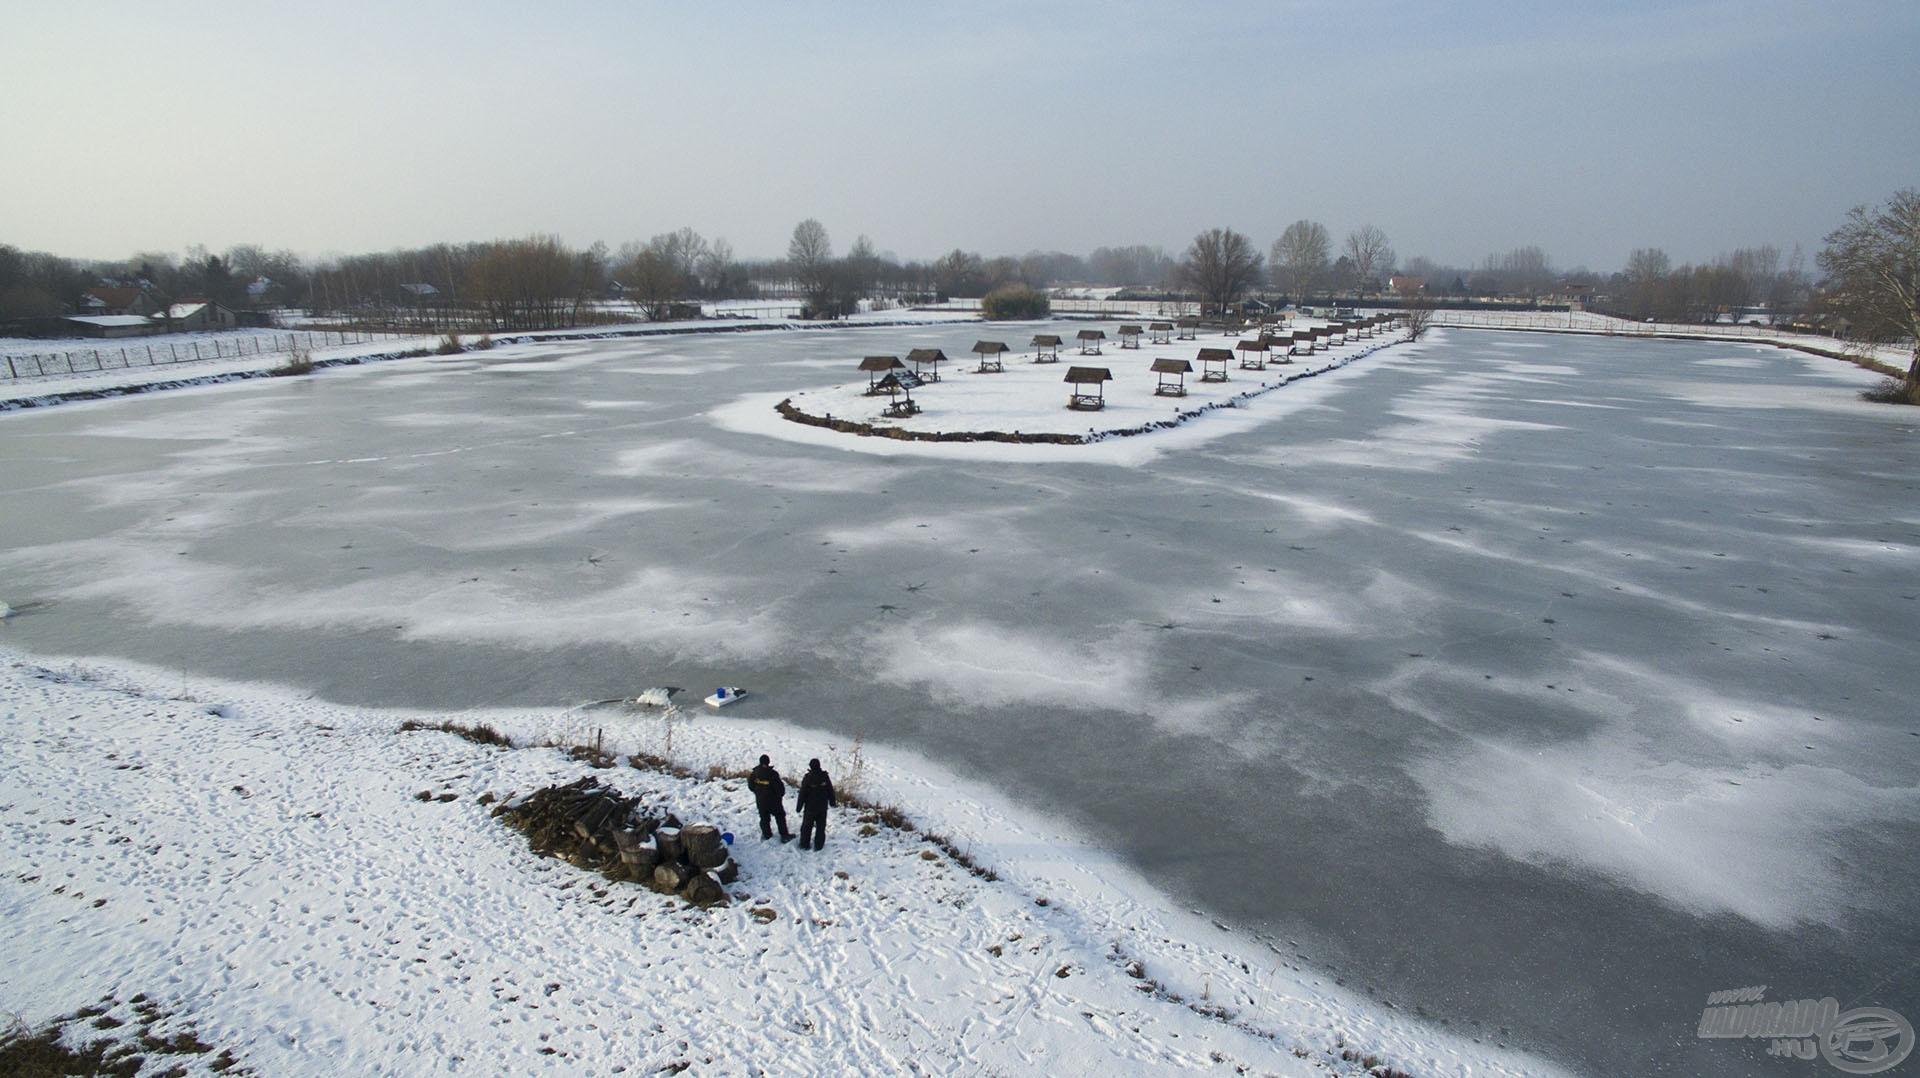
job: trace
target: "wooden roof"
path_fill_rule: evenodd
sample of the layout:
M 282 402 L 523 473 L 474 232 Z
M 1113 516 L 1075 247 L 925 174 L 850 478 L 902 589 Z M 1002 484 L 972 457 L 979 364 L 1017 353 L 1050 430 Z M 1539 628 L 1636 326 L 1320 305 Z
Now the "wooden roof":
M 1189 373 L 1193 370 L 1191 362 L 1186 360 L 1167 358 L 1160 358 L 1153 361 L 1151 370 L 1156 373 Z
M 1142 327 L 1138 325 L 1121 325 L 1118 331 L 1122 336 L 1136 336 L 1142 334 Z
M 910 350 L 907 356 L 908 361 L 915 363 L 935 363 L 948 361 L 942 350 L 937 348 L 921 348 Z
M 1082 329 L 1077 334 L 1077 339 L 1082 340 L 1101 340 L 1105 339 L 1104 331 L 1096 329 Z
M 1163 321 L 1161 322 L 1154 322 L 1150 324 L 1149 328 L 1156 331 L 1162 331 L 1174 328 L 1172 323 Z
M 910 388 L 894 374 L 890 373 L 877 383 L 877 388 L 886 389 L 890 391 L 895 390 L 906 391 Z
M 1196 327 L 1200 320 L 1195 316 L 1183 316 L 1178 319 L 1178 325 L 1185 327 Z
M 859 369 L 868 372 L 884 371 L 905 367 L 896 356 L 868 356 L 862 360 Z
M 1231 350 L 1223 348 L 1200 348 L 1197 356 L 1202 362 L 1211 361 L 1227 361 L 1233 359 L 1233 354 Z
M 1236 349 L 1243 351 L 1266 351 L 1269 346 L 1267 341 L 1264 337 L 1258 340 L 1241 340 L 1237 342 Z
M 1097 384 L 1113 379 L 1108 368 L 1073 366 L 1067 370 L 1064 381 L 1071 384 Z
M 1062 343 L 1062 339 L 1059 335 L 1045 334 L 1034 336 L 1031 343 L 1035 346 L 1042 347 L 1053 346 L 1057 347 Z
M 981 340 L 976 342 L 972 349 L 974 353 L 986 354 L 1003 353 L 1011 350 L 1008 345 L 1002 342 Z

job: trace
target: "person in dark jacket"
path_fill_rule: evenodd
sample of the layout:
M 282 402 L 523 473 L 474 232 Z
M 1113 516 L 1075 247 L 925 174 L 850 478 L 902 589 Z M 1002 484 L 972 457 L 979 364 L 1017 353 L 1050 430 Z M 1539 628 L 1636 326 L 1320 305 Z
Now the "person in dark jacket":
M 809 769 L 801 781 L 796 797 L 796 804 L 801 816 L 800 847 L 817 851 L 823 848 L 827 810 L 837 803 L 831 780 L 817 758 L 809 760 Z
M 771 822 L 777 820 L 781 843 L 789 842 L 793 837 L 789 829 L 784 805 L 785 787 L 779 772 L 771 766 L 769 756 L 761 754 L 758 765 L 749 775 L 749 785 L 756 799 L 763 841 L 770 840 L 773 833 Z

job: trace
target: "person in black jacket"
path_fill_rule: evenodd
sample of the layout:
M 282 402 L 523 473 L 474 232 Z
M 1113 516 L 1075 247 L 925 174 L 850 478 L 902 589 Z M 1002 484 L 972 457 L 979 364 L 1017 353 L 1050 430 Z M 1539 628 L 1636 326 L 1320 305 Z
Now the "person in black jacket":
M 783 780 L 778 771 L 771 766 L 769 756 L 761 754 L 758 766 L 753 769 L 749 777 L 749 784 L 754 794 L 758 809 L 763 842 L 772 838 L 771 822 L 777 820 L 781 843 L 789 842 L 793 837 L 789 829 L 784 804 L 785 789 Z
M 800 848 L 817 850 L 823 849 L 827 809 L 837 803 L 830 776 L 821 768 L 819 759 L 809 760 L 809 769 L 801 781 L 796 797 L 797 806 L 801 815 Z

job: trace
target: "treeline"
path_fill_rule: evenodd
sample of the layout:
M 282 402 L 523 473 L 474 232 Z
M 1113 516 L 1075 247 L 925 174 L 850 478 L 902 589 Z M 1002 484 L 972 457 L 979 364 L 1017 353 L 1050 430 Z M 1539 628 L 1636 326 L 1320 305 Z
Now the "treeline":
M 797 300 L 823 318 L 847 313 L 866 301 L 910 303 L 979 296 L 1013 285 L 1038 291 L 1061 284 L 1166 287 L 1177 264 L 1163 249 L 1151 246 L 1103 247 L 1084 257 L 1056 251 L 988 258 L 959 248 L 930 261 L 903 261 L 881 252 L 863 235 L 842 255 L 836 255 L 823 225 L 811 219 L 798 226 L 786 259 L 739 260 L 728 241 L 685 228 L 611 249 L 603 242 L 578 250 L 551 236 L 403 249 L 309 262 L 293 252 L 243 244 L 217 254 L 196 246 L 179 255 L 145 251 L 119 261 L 82 261 L 0 244 L 0 326 L 91 313 L 87 296 L 104 288 L 138 288 L 152 307 L 206 298 L 234 310 L 303 310 L 310 316 L 382 326 L 523 330 L 611 320 L 680 318 L 700 301 L 739 299 Z
M 1203 231 L 1179 258 L 1152 244 L 1100 248 L 1084 256 L 1054 251 L 991 257 L 958 248 L 929 261 L 898 260 L 862 235 L 838 255 L 823 224 L 810 218 L 796 226 L 783 259 L 740 260 L 727 241 L 684 228 L 611 249 L 603 242 L 578 250 L 551 236 L 432 246 L 309 262 L 293 252 L 243 244 L 217 254 L 195 246 L 179 256 L 147 251 L 119 261 L 86 262 L 0 245 L 0 325 L 88 313 L 87 294 L 105 286 L 138 287 L 154 305 L 208 298 L 235 310 L 301 309 L 314 316 L 367 325 L 521 331 L 612 320 L 685 318 L 700 301 L 739 299 L 800 302 L 810 317 L 838 317 L 869 303 L 904 304 L 1000 294 L 1002 309 L 1033 310 L 1033 294 L 1064 285 L 1111 288 L 1194 298 L 1216 311 L 1248 295 L 1295 302 L 1376 296 L 1412 288 L 1432 298 L 1541 300 L 1572 297 L 1628 317 L 1704 321 L 1761 308 L 1776 322 L 1805 310 L 1813 287 L 1799 252 L 1784 260 L 1774 246 L 1740 249 L 1709 263 L 1674 267 L 1660 249 L 1634 250 L 1624 271 L 1608 274 L 1559 269 L 1539 246 L 1489 255 L 1478 266 L 1449 266 L 1421 256 L 1399 262 L 1386 234 L 1371 224 L 1353 230 L 1337 245 L 1325 225 L 1305 218 L 1291 225 L 1264 251 L 1232 228 Z

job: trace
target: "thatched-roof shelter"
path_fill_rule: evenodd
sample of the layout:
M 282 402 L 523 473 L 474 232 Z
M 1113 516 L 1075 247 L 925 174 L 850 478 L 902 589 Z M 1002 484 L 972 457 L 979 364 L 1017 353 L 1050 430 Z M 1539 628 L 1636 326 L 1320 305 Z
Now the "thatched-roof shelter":
M 981 340 L 976 342 L 972 349 L 979 357 L 979 364 L 976 373 L 995 373 L 1003 371 L 1003 355 L 1010 350 L 1008 345 L 1002 342 Z
M 1102 353 L 1100 345 L 1105 338 L 1104 331 L 1096 329 L 1081 329 L 1076 336 L 1080 346 L 1081 354 L 1085 355 Z
M 1033 337 L 1032 344 L 1036 351 L 1033 362 L 1038 363 L 1048 363 L 1057 362 L 1059 350 L 1062 344 L 1062 339 L 1059 335 L 1047 334 L 1041 334 Z
M 1263 337 L 1256 340 L 1241 340 L 1235 346 L 1239 356 L 1241 369 L 1250 370 L 1264 370 L 1268 354 L 1267 340 Z
M 1138 325 L 1121 325 L 1118 330 L 1121 341 L 1121 348 L 1138 349 L 1143 327 Z
M 863 359 L 859 367 L 861 371 L 869 373 L 870 381 L 867 395 L 873 396 L 885 391 L 881 386 L 882 376 L 891 376 L 887 373 L 896 370 L 904 370 L 904 366 L 896 356 L 868 356 Z
M 1151 368 L 1160 378 L 1155 390 L 1156 395 L 1169 396 L 1185 396 L 1187 392 L 1184 382 L 1185 375 L 1193 370 L 1191 361 L 1168 358 L 1155 359 Z
M 1222 348 L 1200 348 L 1197 356 L 1201 369 L 1201 381 L 1206 382 L 1224 382 L 1229 380 L 1226 366 L 1234 359 L 1232 350 Z
M 940 378 L 938 365 L 949 360 L 941 349 L 935 348 L 910 349 L 906 360 L 914 365 L 916 374 L 923 382 L 938 382 Z
M 1177 319 L 1176 323 L 1178 330 L 1177 339 L 1186 340 L 1195 340 L 1200 320 L 1195 316 L 1185 316 Z
M 1104 406 L 1104 382 L 1111 380 L 1112 376 L 1109 368 L 1073 366 L 1069 368 L 1064 381 L 1072 387 L 1068 408 L 1078 410 L 1101 410 Z
M 1157 321 L 1150 324 L 1148 328 L 1151 335 L 1151 342 L 1157 344 L 1170 344 L 1174 327 L 1171 322 L 1163 321 Z
M 884 416 L 897 418 L 917 414 L 920 409 L 911 397 L 908 381 L 894 373 L 890 373 L 878 383 L 878 388 L 888 393 L 891 402 L 883 411 Z

